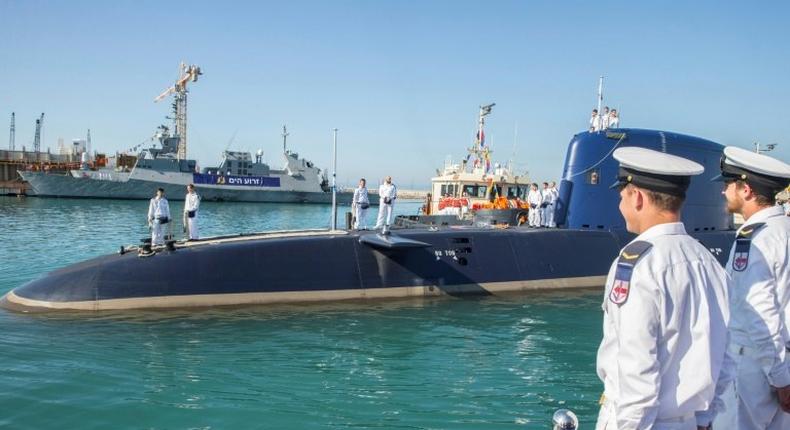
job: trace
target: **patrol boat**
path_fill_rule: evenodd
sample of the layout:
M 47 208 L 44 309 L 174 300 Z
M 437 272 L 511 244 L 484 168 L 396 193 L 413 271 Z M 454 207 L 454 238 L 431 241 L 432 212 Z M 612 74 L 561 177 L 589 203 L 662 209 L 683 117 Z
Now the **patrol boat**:
M 692 180 L 682 214 L 687 231 L 711 251 L 723 265 L 734 238 L 733 220 L 727 213 L 718 185 L 709 181 L 718 174 L 723 146 L 704 139 L 663 131 L 632 129 L 620 129 L 603 132 L 583 132 L 574 136 L 568 146 L 555 214 L 561 229 L 532 229 L 520 227 L 436 226 L 395 229 L 388 235 L 367 231 L 287 231 L 210 238 L 188 242 L 169 242 L 166 247 L 121 249 L 119 253 L 95 258 L 57 270 L 12 290 L 2 298 L 3 307 L 23 311 L 86 310 L 192 307 L 406 297 L 485 295 L 540 289 L 603 287 L 608 269 L 621 248 L 632 239 L 618 210 L 619 193 L 609 185 L 617 178 L 618 164 L 611 154 L 617 148 L 627 146 L 644 147 L 691 159 L 704 166 L 706 171 Z
M 85 162 L 81 169 L 70 170 L 65 175 L 36 171 L 19 171 L 20 176 L 31 185 L 38 196 L 63 197 L 129 199 L 149 199 L 157 188 L 164 188 L 169 200 L 183 200 L 187 183 L 194 183 L 203 201 L 301 203 L 331 203 L 332 195 L 326 175 L 310 161 L 287 149 L 286 144 L 287 130 L 283 127 L 283 152 L 284 166 L 280 169 L 273 169 L 262 161 L 264 151 L 258 150 L 254 160 L 249 152 L 223 150 L 221 163 L 216 167 L 205 168 L 197 173 L 195 160 L 178 158 L 180 136 L 170 134 L 168 126 L 160 126 L 155 136 L 159 143 L 158 147 L 145 148 L 135 157 L 125 157 L 128 163 L 91 170 Z M 353 194 L 348 192 L 340 192 L 337 197 L 342 204 L 350 204 Z

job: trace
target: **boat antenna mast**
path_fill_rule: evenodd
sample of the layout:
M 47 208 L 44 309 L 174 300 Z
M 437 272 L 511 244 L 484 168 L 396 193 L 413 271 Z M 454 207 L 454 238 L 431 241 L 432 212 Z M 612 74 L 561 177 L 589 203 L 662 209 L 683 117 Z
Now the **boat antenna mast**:
M 173 137 L 178 137 L 177 159 L 186 159 L 187 149 L 187 84 L 190 82 L 196 82 L 202 73 L 200 67 L 193 65 L 188 66 L 182 61 L 179 68 L 180 75 L 173 86 L 167 89 L 154 99 L 154 102 L 158 102 L 171 94 L 174 94 L 174 101 L 173 105 L 174 113 L 173 119 L 174 123 Z
M 283 125 L 283 130 L 281 135 L 283 139 L 283 153 L 285 154 L 287 153 L 286 146 L 286 140 L 290 133 L 287 132 L 287 130 L 286 125 Z
M 473 155 L 480 163 L 484 162 L 484 150 L 485 140 L 484 131 L 485 117 L 489 115 L 496 103 L 492 103 L 487 105 L 482 105 L 479 107 L 478 128 L 474 144 L 469 150 L 468 148 L 469 156 L 467 156 L 467 160 Z
M 602 74 L 599 78 L 598 92 L 597 97 L 597 110 L 599 115 L 601 115 L 601 111 L 603 99 L 603 91 L 602 93 L 604 76 Z

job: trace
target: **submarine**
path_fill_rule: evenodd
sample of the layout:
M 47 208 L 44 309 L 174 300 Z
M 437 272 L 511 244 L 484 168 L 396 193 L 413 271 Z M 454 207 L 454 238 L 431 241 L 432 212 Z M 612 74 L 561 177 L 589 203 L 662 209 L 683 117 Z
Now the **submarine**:
M 329 230 L 285 231 L 209 238 L 185 242 L 168 242 L 167 246 L 131 248 L 58 269 L 7 292 L 0 302 L 7 309 L 24 312 L 68 310 L 87 311 L 251 305 L 275 303 L 441 296 L 478 296 L 542 289 L 594 288 L 603 286 L 609 267 L 621 248 L 636 236 L 627 232 L 618 208 L 619 193 L 610 187 L 617 175 L 618 163 L 611 156 L 616 148 L 630 146 L 644 147 L 695 160 L 705 167 L 705 172 L 691 181 L 682 215 L 687 232 L 708 248 L 722 265 L 735 236 L 733 218 L 728 213 L 719 185 L 709 180 L 717 175 L 724 146 L 708 140 L 672 132 L 641 129 L 614 129 L 575 134 L 568 145 L 555 213 L 559 229 L 533 229 L 505 224 L 433 225 L 418 222 L 383 234 L 373 231 Z

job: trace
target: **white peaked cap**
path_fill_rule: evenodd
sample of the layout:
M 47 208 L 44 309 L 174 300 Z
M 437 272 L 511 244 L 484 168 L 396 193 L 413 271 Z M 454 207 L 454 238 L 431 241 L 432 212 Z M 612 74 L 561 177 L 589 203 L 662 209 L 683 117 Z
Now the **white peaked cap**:
M 704 167 L 698 163 L 688 159 L 673 155 L 641 147 L 622 147 L 614 150 L 613 157 L 620 162 L 621 167 L 641 172 L 650 173 L 659 175 L 678 176 L 694 176 L 704 173 Z
M 772 157 L 754 152 L 741 148 L 732 146 L 728 146 L 724 150 L 725 159 L 723 163 L 759 174 L 779 178 L 790 178 L 790 165 Z

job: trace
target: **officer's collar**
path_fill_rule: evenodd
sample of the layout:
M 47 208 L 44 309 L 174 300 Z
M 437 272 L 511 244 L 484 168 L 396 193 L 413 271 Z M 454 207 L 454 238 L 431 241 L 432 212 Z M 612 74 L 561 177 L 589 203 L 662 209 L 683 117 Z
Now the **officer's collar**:
M 660 236 L 669 235 L 687 235 L 683 222 L 674 222 L 672 223 L 664 223 L 655 225 L 649 228 L 636 237 L 633 241 L 642 240 L 649 240 Z
M 783 207 L 778 205 L 774 205 L 760 210 L 755 213 L 747 220 L 744 223 L 738 230 L 739 231 L 748 226 L 760 222 L 764 222 L 770 218 L 777 217 L 784 217 L 784 211 Z

